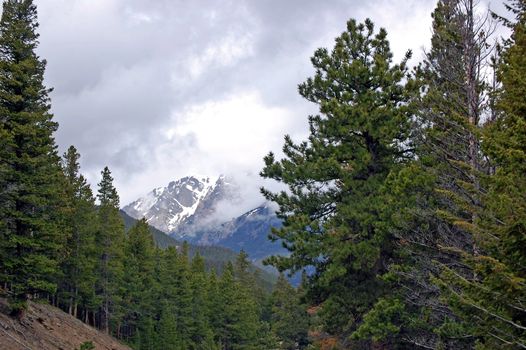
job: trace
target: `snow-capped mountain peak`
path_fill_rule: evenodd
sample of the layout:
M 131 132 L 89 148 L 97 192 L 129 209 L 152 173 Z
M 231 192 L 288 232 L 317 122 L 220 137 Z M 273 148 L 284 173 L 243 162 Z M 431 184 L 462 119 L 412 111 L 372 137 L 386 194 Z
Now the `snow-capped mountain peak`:
M 127 214 L 135 218 L 146 218 L 149 224 L 165 232 L 170 233 L 184 226 L 185 222 L 192 221 L 193 216 L 197 215 L 202 217 L 206 213 L 210 214 L 213 210 L 214 206 L 218 200 L 226 199 L 233 191 L 234 186 L 226 181 L 224 176 L 213 177 L 193 175 L 195 176 L 187 176 L 175 181 L 170 182 L 166 187 L 160 187 L 153 190 L 143 197 L 127 205 L 123 209 Z
M 183 240 L 200 245 L 219 245 L 237 251 L 242 249 L 250 255 L 256 262 L 270 255 L 287 253 L 280 243 L 269 241 L 268 236 L 272 227 L 277 228 L 281 226 L 281 221 L 276 215 L 274 206 L 267 202 L 260 203 L 258 207 L 248 210 L 242 197 L 240 189 L 234 180 L 223 176 L 216 177 L 200 176 L 193 175 L 171 182 L 165 187 L 156 188 L 141 198 L 123 208 L 127 214 L 138 219 L 145 217 L 149 224 L 169 234 L 178 240 Z

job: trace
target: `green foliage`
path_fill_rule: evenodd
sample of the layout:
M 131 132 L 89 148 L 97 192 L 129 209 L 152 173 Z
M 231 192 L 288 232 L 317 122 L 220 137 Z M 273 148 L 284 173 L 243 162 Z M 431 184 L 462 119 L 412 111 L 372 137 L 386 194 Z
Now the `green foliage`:
M 390 298 L 380 298 L 371 310 L 364 316 L 364 320 L 356 332 L 351 336 L 355 339 L 371 339 L 374 341 L 380 341 L 392 337 L 400 332 L 400 324 L 404 322 L 400 319 L 404 317 L 404 305 L 401 300 Z
M 228 264 L 218 284 L 219 328 L 217 331 L 218 336 L 218 340 L 224 350 L 251 349 L 255 349 L 257 344 L 257 332 L 258 328 L 257 307 L 255 301 L 250 298 L 246 288 L 234 280 L 234 269 L 232 264 Z
M 444 271 L 445 283 L 441 284 L 444 298 L 456 312 L 462 321 L 466 333 L 477 339 L 476 349 L 517 349 L 526 347 L 526 312 L 523 306 L 526 299 L 526 254 L 526 175 L 526 105 L 524 98 L 526 91 L 526 15 L 524 3 L 518 0 L 515 4 L 516 23 L 508 22 L 514 32 L 508 42 L 497 69 L 497 76 L 502 86 L 496 97 L 496 118 L 487 123 L 483 131 L 483 151 L 488 155 L 494 170 L 487 176 L 482 179 L 485 190 L 482 195 L 480 208 L 472 208 L 477 218 L 474 222 L 473 238 L 479 250 L 478 252 L 461 251 L 463 261 L 473 272 L 472 276 L 461 275 L 449 267 Z
M 290 192 L 272 193 L 263 189 L 264 196 L 279 205 L 278 216 L 284 220 L 283 228 L 273 231 L 273 239 L 281 239 L 292 254 L 285 257 L 274 257 L 268 261 L 281 270 L 299 270 L 310 265 L 316 267 L 316 274 L 312 277 L 310 294 L 312 301 L 322 303 L 322 313 L 327 329 L 332 332 L 345 333 L 356 331 L 364 317 L 382 295 L 388 292 L 386 283 L 377 276 L 387 272 L 387 268 L 397 254 L 391 230 L 391 217 L 394 212 L 386 203 L 385 193 L 388 177 L 412 157 L 411 140 L 411 120 L 414 110 L 411 101 L 417 89 L 408 77 L 406 63 L 409 53 L 399 65 L 393 65 L 386 32 L 383 28 L 375 34 L 373 23 L 368 19 L 363 25 L 350 20 L 347 25 L 347 31 L 337 38 L 334 50 L 318 49 L 312 59 L 317 74 L 299 86 L 300 94 L 308 100 L 319 105 L 321 115 L 309 116 L 310 134 L 308 141 L 296 144 L 286 135 L 284 148 L 285 158 L 277 162 L 272 152 L 267 156 L 262 176 L 280 181 L 288 186 Z
M 167 305 L 166 303 L 163 307 L 157 331 L 158 335 L 158 343 L 157 350 L 172 349 L 178 349 L 179 343 L 176 323 L 175 314 L 174 310 Z
M 92 341 L 85 341 L 87 342 L 83 342 L 80 347 L 79 350 L 91 350 L 95 349 L 95 346 L 94 346 Z
M 38 43 L 36 6 L 29 0 L 20 1 L 10 0 L 4 2 L 0 26 L 0 133 L 1 139 L 0 164 L 0 252 L 0 280 L 8 285 L 13 309 L 22 309 L 30 295 L 43 296 L 47 293 L 54 293 L 59 270 L 58 265 L 62 248 L 67 236 L 64 232 L 62 218 L 64 207 L 63 179 L 53 135 L 58 125 L 52 119 L 48 95 L 51 90 L 43 85 L 46 62 L 35 54 Z
M 85 178 L 79 173 L 80 167 L 78 161 L 80 156 L 75 147 L 71 146 L 64 155 L 62 168 L 66 179 L 66 192 L 68 207 L 65 217 L 65 222 L 71 233 L 65 246 L 65 254 L 61 264 L 63 277 L 60 282 L 60 299 L 65 301 L 69 313 L 77 317 L 79 307 L 94 310 L 97 303 L 94 286 L 96 278 L 95 271 L 97 264 L 95 245 L 95 235 L 97 228 L 95 200 L 92 192 Z
M 204 259 L 198 254 L 192 259 L 191 267 L 190 268 L 191 278 L 189 282 L 191 293 L 191 320 L 189 325 L 191 342 L 199 347 L 205 347 L 205 345 L 213 342 L 213 332 L 209 325 L 207 302 L 207 278 Z
M 121 289 L 124 271 L 124 245 L 125 241 L 124 226 L 122 219 L 119 213 L 119 197 L 113 183 L 110 170 L 106 166 L 102 172 L 102 177 L 99 187 L 97 197 L 99 199 L 98 218 L 98 230 L 96 236 L 96 247 L 99 260 L 97 275 L 97 294 L 102 298 L 100 317 L 100 325 L 108 334 L 110 331 L 110 320 L 114 323 L 118 323 L 123 311 L 121 307 L 122 293 Z
M 295 349 L 305 349 L 309 343 L 308 336 L 309 322 L 309 318 L 306 310 L 306 306 L 301 304 L 299 292 L 294 289 L 288 282 L 282 273 L 275 286 L 272 296 L 272 307 L 271 326 L 273 335 L 276 337 L 280 349 L 294 350 Z
M 480 205 L 481 175 L 486 165 L 480 151 L 479 120 L 484 111 L 484 83 L 476 72 L 480 69 L 480 55 L 486 48 L 484 33 L 476 32 L 475 2 L 452 0 L 439 1 L 432 15 L 433 23 L 432 45 L 424 61 L 416 70 L 421 87 L 421 93 L 416 102 L 418 108 L 415 120 L 415 143 L 417 156 L 412 163 L 391 178 L 390 188 L 395 190 L 390 202 L 396 209 L 396 229 L 402 251 L 400 263 L 392 266 L 390 274 L 391 281 L 401 286 L 396 294 L 389 296 L 403 302 L 405 314 L 400 331 L 409 342 L 419 346 L 438 348 L 468 349 L 473 347 L 474 338 L 467 333 L 459 334 L 466 326 L 461 324 L 457 314 L 445 298 L 439 286 L 454 286 L 450 276 L 468 276 L 473 274 L 462 261 L 461 252 L 478 250 L 472 239 L 475 231 L 473 209 Z M 454 273 L 446 276 L 445 272 L 448 268 Z
M 122 306 L 124 314 L 122 317 L 122 326 L 129 335 L 134 333 L 138 329 L 142 334 L 141 341 L 144 342 L 146 333 L 151 333 L 154 302 L 154 296 L 151 292 L 151 288 L 154 283 L 154 243 L 146 221 L 144 219 L 137 222 L 135 226 L 129 230 L 124 251 L 126 258 L 126 263 L 124 267 L 124 275 L 122 281 L 123 293 Z

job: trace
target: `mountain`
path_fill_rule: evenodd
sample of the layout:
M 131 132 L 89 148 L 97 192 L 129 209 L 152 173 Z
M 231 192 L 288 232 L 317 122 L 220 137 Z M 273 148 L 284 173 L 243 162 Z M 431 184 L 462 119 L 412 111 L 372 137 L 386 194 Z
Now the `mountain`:
M 221 246 L 237 252 L 244 250 L 254 262 L 261 266 L 261 261 L 270 255 L 287 253 L 280 242 L 271 242 L 268 237 L 272 227 L 281 227 L 281 222 L 268 202 L 237 217 L 221 217 L 220 213 L 230 211 L 224 209 L 238 206 L 243 200 L 239 187 L 230 179 L 224 176 L 215 178 L 204 176 L 188 176 L 175 181 L 170 182 L 168 186 L 155 189 L 146 195 L 124 207 L 123 211 L 133 218 L 146 218 L 149 224 L 178 240 L 184 240 L 200 246 Z
M 197 252 L 204 258 L 208 268 L 214 268 L 218 270 L 229 261 L 234 262 L 237 256 L 237 253 L 224 247 L 216 246 L 201 246 L 193 244 L 189 244 L 189 254 L 192 258 Z M 181 247 L 183 243 L 150 225 L 149 227 L 156 245 L 159 247 L 164 249 L 171 246 L 176 247 Z M 121 210 L 121 215 L 124 221 L 126 232 L 136 223 L 137 219 L 133 218 Z
M 196 234 L 194 243 L 201 245 L 219 245 L 236 251 L 245 250 L 253 260 L 259 261 L 273 254 L 286 254 L 287 252 L 279 242 L 271 242 L 268 237 L 272 227 L 276 228 L 281 227 L 281 223 L 268 203 L 264 204 L 216 227 L 205 230 Z
M 220 273 L 225 265 L 229 262 L 233 262 L 236 260 L 238 253 L 230 249 L 215 245 L 198 245 L 189 243 L 189 254 L 191 258 L 198 253 L 204 258 L 207 270 L 214 270 Z M 181 247 L 183 243 L 170 236 L 150 225 L 149 227 L 156 245 L 159 247 L 164 249 L 171 246 L 177 247 Z M 267 290 L 271 290 L 277 279 L 276 274 L 266 269 L 262 269 L 254 264 L 250 269 L 259 271 L 259 284 Z M 120 212 L 125 224 L 126 232 L 136 223 L 137 219 L 133 218 L 121 210 Z
M 176 237 L 180 239 L 192 239 L 198 229 L 205 225 L 213 225 L 215 210 L 219 202 L 224 201 L 235 203 L 238 196 L 238 189 L 223 176 L 216 177 L 194 176 L 188 176 L 171 182 L 165 187 L 156 188 L 145 196 L 125 206 L 122 210 L 132 217 L 138 219 L 144 217 L 149 224 L 162 231 L 168 233 L 177 232 Z

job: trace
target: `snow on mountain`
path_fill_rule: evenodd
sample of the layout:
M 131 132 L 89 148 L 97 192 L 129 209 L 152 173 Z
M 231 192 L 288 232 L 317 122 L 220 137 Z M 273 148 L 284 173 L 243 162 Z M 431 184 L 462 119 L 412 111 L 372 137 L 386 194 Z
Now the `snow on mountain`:
M 243 250 L 248 253 L 251 258 L 255 260 L 260 260 L 270 255 L 277 254 L 283 254 L 286 252 L 279 242 L 272 242 L 267 238 L 272 228 L 277 228 L 281 227 L 281 220 L 277 218 L 276 214 L 270 205 L 266 202 L 256 208 L 245 213 L 236 218 L 230 220 L 212 228 L 208 228 L 199 233 L 194 239 L 194 243 L 201 245 L 219 245 L 237 251 Z
M 196 230 L 197 226 L 202 226 L 213 218 L 219 201 L 236 199 L 238 189 L 223 176 L 216 177 L 200 176 L 194 176 L 185 177 L 169 183 L 167 187 L 156 188 L 145 196 L 127 205 L 123 209 L 129 216 L 139 219 L 144 217 L 149 224 L 165 232 L 170 233 L 177 231 L 177 238 L 191 238 Z
M 273 242 L 267 239 L 272 227 L 281 227 L 281 220 L 278 219 L 272 206 L 266 202 L 255 208 L 247 211 L 241 196 L 241 192 L 234 181 L 221 176 L 215 178 L 203 176 L 188 176 L 170 183 L 168 186 L 155 189 L 143 197 L 123 208 L 124 212 L 136 219 L 145 217 L 149 224 L 179 240 L 185 240 L 198 245 L 217 245 L 237 251 L 244 250 L 256 263 L 270 255 L 287 253 L 280 242 Z

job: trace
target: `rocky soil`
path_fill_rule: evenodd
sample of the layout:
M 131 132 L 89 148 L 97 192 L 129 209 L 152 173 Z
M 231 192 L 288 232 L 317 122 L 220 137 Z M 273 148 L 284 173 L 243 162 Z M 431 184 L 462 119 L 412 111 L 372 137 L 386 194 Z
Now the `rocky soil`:
M 5 350 L 73 350 L 80 349 L 81 344 L 88 341 L 92 342 L 96 350 L 131 350 L 130 348 L 121 344 L 110 336 L 104 334 L 62 311 L 49 305 L 30 302 L 29 307 L 24 316 L 20 321 L 9 316 L 7 303 L 5 299 L 0 298 L 0 349 Z

